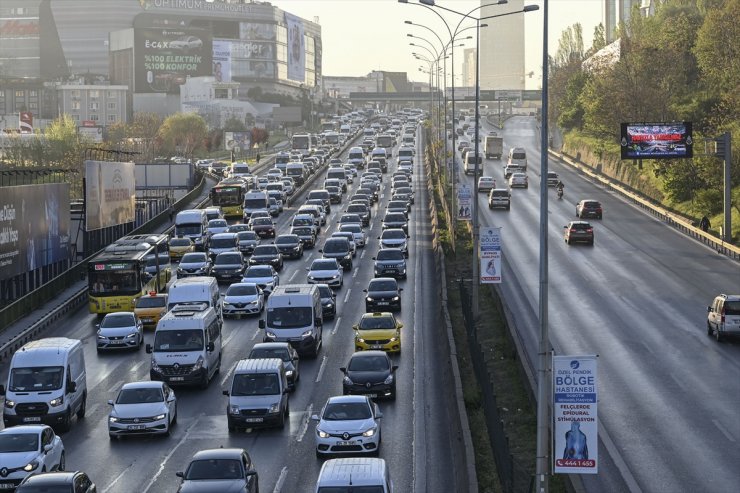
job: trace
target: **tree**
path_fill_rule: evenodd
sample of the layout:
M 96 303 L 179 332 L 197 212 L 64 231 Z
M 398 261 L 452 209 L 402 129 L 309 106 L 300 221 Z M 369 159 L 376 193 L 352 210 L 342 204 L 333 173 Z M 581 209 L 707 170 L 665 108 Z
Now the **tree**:
M 151 162 L 159 152 L 159 146 L 160 142 L 157 138 L 158 133 L 163 123 L 162 117 L 158 114 L 145 112 L 137 112 L 134 116 L 133 120 L 127 126 L 126 136 L 133 144 L 135 149 L 140 152 L 139 159 Z
M 180 154 L 187 158 L 192 158 L 195 152 L 203 147 L 205 139 L 208 133 L 205 121 L 201 116 L 193 113 L 176 113 L 166 118 L 159 129 L 157 136 L 162 145 L 162 149 L 171 154 Z
M 252 144 L 257 145 L 268 142 L 269 137 L 269 132 L 263 128 L 253 127 L 251 131 Z
M 227 120 L 224 124 L 223 130 L 227 132 L 246 132 L 247 128 L 244 122 L 233 116 Z

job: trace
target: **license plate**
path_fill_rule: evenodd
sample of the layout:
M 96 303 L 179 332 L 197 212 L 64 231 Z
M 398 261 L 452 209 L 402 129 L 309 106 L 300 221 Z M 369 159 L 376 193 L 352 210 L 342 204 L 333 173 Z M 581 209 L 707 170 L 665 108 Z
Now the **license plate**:
M 42 418 L 38 417 L 24 417 L 23 420 L 23 422 L 40 422 Z
M 394 273 L 397 271 L 394 269 L 386 269 L 382 272 L 385 273 Z
M 146 426 L 142 425 L 129 425 L 128 428 L 128 430 L 144 430 Z
M 120 345 L 124 344 L 124 341 L 120 340 L 113 340 L 115 341 L 110 341 L 109 344 L 116 345 Z
M 377 398 L 378 394 L 374 393 L 370 393 L 372 394 L 364 394 L 369 398 Z
M 377 303 L 379 305 L 389 305 L 390 303 L 391 302 L 386 302 L 382 301 Z
M 352 446 L 357 445 L 357 442 L 355 441 L 338 441 L 337 444 L 339 446 Z
M 153 323 L 153 319 L 151 318 L 142 318 L 142 323 Z
M 370 345 L 371 349 L 380 349 L 383 347 L 380 345 Z
M 0 483 L 0 489 L 6 489 L 10 490 L 11 489 L 15 489 L 16 487 L 17 486 L 12 483 Z
M 184 377 L 180 376 L 176 376 L 174 377 L 170 377 L 170 381 L 184 381 Z
M 262 417 L 252 417 L 250 418 L 245 418 L 245 422 L 258 423 L 264 422 Z

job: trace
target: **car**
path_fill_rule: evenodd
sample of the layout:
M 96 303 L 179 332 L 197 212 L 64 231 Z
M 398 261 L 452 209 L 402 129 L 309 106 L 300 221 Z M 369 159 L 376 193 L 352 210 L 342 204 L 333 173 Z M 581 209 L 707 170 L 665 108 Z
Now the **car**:
M 268 198 L 269 209 L 268 209 L 271 216 L 274 217 L 278 216 L 283 209 L 282 202 L 277 200 L 276 198 L 272 196 Z
M 253 265 L 247 268 L 241 281 L 241 283 L 253 283 L 263 290 L 265 296 L 268 296 L 275 286 L 279 285 L 279 276 L 272 265 Z
M 253 231 L 241 231 L 237 233 L 237 242 L 239 251 L 244 255 L 251 255 L 256 247 L 261 243 L 260 237 Z
M 49 471 L 63 471 L 65 467 L 65 450 L 62 440 L 49 425 L 38 424 L 11 426 L 0 431 L 0 485 L 0 491 L 11 491 L 27 477 L 31 475 Z
M 224 215 L 223 212 L 219 206 L 215 206 L 211 207 L 206 207 L 204 210 L 206 213 L 207 220 L 220 219 L 224 219 Z
M 350 232 L 346 232 L 338 231 L 333 233 L 329 238 L 344 238 L 348 240 L 351 252 L 352 258 L 356 257 L 357 245 L 356 246 L 354 235 Z M 351 225 L 360 226 L 356 224 L 352 223 Z M 346 226 L 345 224 L 341 226 Z
M 347 223 L 339 225 L 339 232 L 344 233 L 352 233 L 352 238 L 357 248 L 364 248 L 366 244 L 367 238 L 365 233 L 362 228 L 362 226 L 354 223 Z
M 588 199 L 582 200 L 576 205 L 576 217 L 582 218 L 591 218 L 602 219 L 603 212 L 601 203 L 595 200 Z
M 496 187 L 496 182 L 494 178 L 490 176 L 481 176 L 478 181 L 478 191 L 483 193 L 487 192 Z
M 296 186 L 294 181 L 292 177 L 283 177 L 281 181 L 283 184 L 284 189 L 287 196 L 291 196 L 295 192 Z
M 322 310 L 322 314 L 324 319 L 330 318 L 334 318 L 336 315 L 336 295 L 333 290 L 327 284 L 323 283 L 319 283 L 318 285 L 319 293 L 321 298 Z
M 259 476 L 255 466 L 246 450 L 239 448 L 219 448 L 198 451 L 193 457 L 185 471 L 176 472 L 176 476 L 183 479 L 176 493 L 201 493 L 212 492 L 259 493 Z
M 546 181 L 548 187 L 555 187 L 560 181 L 558 174 L 554 172 L 548 172 Z
M 169 41 L 169 48 L 171 49 L 183 51 L 187 53 L 192 50 L 196 50 L 201 49 L 203 45 L 203 41 L 199 38 L 191 35 L 187 36 L 184 36 L 179 39 L 175 40 Z
M 212 263 L 208 256 L 205 252 L 193 252 L 184 254 L 177 268 L 177 278 L 184 278 L 192 276 L 210 276 L 212 267 Z
M 274 358 L 281 359 L 283 362 L 288 383 L 288 387 L 291 391 L 295 390 L 296 385 L 300 378 L 299 367 L 299 356 L 296 350 L 287 342 L 265 342 L 255 344 L 246 359 L 255 359 Z
M 407 275 L 407 267 L 404 252 L 397 248 L 386 248 L 378 251 L 375 257 L 371 257 L 374 262 L 374 277 L 393 277 L 399 279 L 406 279 Z
M 330 200 L 332 204 L 340 204 L 342 200 L 342 193 L 341 188 L 334 186 L 329 185 L 324 188 L 330 193 Z
M 368 227 L 370 222 L 371 216 L 371 211 L 369 207 L 363 204 L 354 203 L 350 203 L 346 210 L 347 213 L 359 215 L 361 219 L 363 227 Z
M 209 238 L 216 234 L 225 233 L 228 228 L 228 222 L 224 219 L 212 219 L 208 221 L 207 231 Z
M 509 187 L 512 188 L 520 187 L 524 188 L 528 188 L 528 179 L 526 173 L 516 172 L 510 175 L 509 180 Z
M 568 225 L 564 226 L 564 240 L 567 245 L 575 242 L 583 242 L 593 246 L 594 242 L 594 233 L 592 225 L 585 221 L 571 221 Z
M 374 312 L 372 313 L 366 313 L 362 315 L 359 322 L 352 327 L 355 332 L 355 351 L 376 350 L 397 353 L 401 351 L 401 329 L 404 325 L 398 321 L 392 313 L 388 312 Z
M 274 243 L 284 258 L 293 259 L 299 259 L 303 257 L 303 244 L 298 235 L 292 234 L 284 234 L 276 237 Z
M 191 239 L 187 237 L 179 236 L 170 239 L 169 244 L 169 251 L 170 259 L 174 261 L 180 260 L 186 253 L 195 252 L 195 244 Z
M 366 312 L 372 312 L 379 311 L 378 309 L 384 310 L 401 311 L 401 293 L 404 288 L 400 288 L 396 279 L 391 277 L 378 277 L 370 280 L 367 289 L 362 290 L 366 295 L 365 300 Z
M 409 201 L 404 200 L 392 200 L 388 202 L 386 208 L 386 212 L 403 212 L 407 217 L 411 210 Z
M 320 259 L 314 259 L 310 267 L 307 268 L 307 284 L 325 284 L 333 288 L 341 288 L 343 285 L 343 270 L 336 258 L 322 258 Z
M 137 350 L 141 348 L 144 339 L 143 334 L 143 324 L 139 318 L 132 312 L 113 312 L 105 315 L 98 327 L 97 334 L 97 351 L 120 349 L 130 349 Z
M 238 223 L 240 224 L 234 224 L 230 225 L 226 232 L 229 233 L 238 233 L 247 231 L 251 231 L 248 225 L 249 224 Z
M 409 176 L 413 175 L 413 163 L 410 161 L 399 161 L 398 168 L 399 171 L 403 172 Z
M 470 143 L 468 141 L 464 140 L 459 140 L 458 143 L 457 150 L 460 151 L 467 147 L 470 147 Z
M 372 399 L 381 398 L 388 398 L 395 401 L 396 395 L 396 381 L 394 373 L 398 369 L 398 365 L 394 365 L 386 352 L 377 350 L 370 350 L 353 353 L 346 367 L 339 368 L 344 374 L 342 386 L 344 395 L 363 395 Z M 384 334 L 376 337 L 386 337 Z
M 56 471 L 30 475 L 23 480 L 15 491 L 17 493 L 26 493 L 55 492 L 62 491 L 66 493 L 95 493 L 98 489 L 87 474 L 81 471 L 67 472 Z
M 219 254 L 223 252 L 238 252 L 239 248 L 237 236 L 237 233 L 224 232 L 222 233 L 215 234 L 210 238 L 208 248 L 209 255 L 213 260 Z
M 168 295 L 165 293 L 159 293 L 152 291 L 147 294 L 141 296 L 136 299 L 134 307 L 134 313 L 141 321 L 144 328 L 151 327 L 155 327 L 160 319 L 167 312 L 168 300 Z
M 740 335 L 740 295 L 733 295 L 721 294 L 716 296 L 712 303 L 708 308 L 707 327 L 707 334 L 715 336 L 717 341 L 720 342 L 727 336 L 736 336 Z
M 411 187 L 402 187 L 396 188 L 393 192 L 392 197 L 398 196 L 400 200 L 405 198 L 411 203 L 409 204 L 414 204 L 415 200 L 414 199 L 414 193 Z
M 385 229 L 378 238 L 380 241 L 380 249 L 393 248 L 399 248 L 407 258 L 409 256 L 407 240 L 410 237 L 401 229 Z
M 251 231 L 252 225 L 252 220 L 259 218 L 270 218 L 272 217 L 268 209 L 258 209 L 258 210 L 254 210 L 250 215 L 248 226 Z
M 112 439 L 128 435 L 159 435 L 170 436 L 171 428 L 177 422 L 177 399 L 173 390 L 163 381 L 148 381 L 131 382 L 123 385 L 115 400 L 109 400 L 108 404 L 113 407 L 109 413 L 108 424 L 109 437 Z
M 325 242 L 323 248 L 318 251 L 323 254 L 324 258 L 331 258 L 336 259 L 346 272 L 353 269 L 352 248 L 349 241 L 344 238 L 328 238 Z
M 320 229 L 319 222 L 313 215 L 309 214 L 296 214 L 293 218 L 291 225 L 291 227 L 307 227 L 311 228 L 315 236 L 319 235 Z
M 246 265 L 241 252 L 223 252 L 218 254 L 215 259 L 211 273 L 211 275 L 215 277 L 218 282 L 222 282 L 237 281 L 242 278 Z
M 363 454 L 378 455 L 381 441 L 381 429 L 380 420 L 383 416 L 378 406 L 371 401 L 368 396 L 338 396 L 330 397 L 318 415 L 313 415 L 311 419 L 318 422 L 316 428 L 316 456 L 321 459 L 324 455 L 333 454 L 352 455 Z
M 325 225 L 326 223 L 326 208 L 322 208 L 316 205 L 305 205 L 300 206 L 296 214 L 308 214 L 313 216 L 318 222 L 318 226 Z
M 222 296 L 221 303 L 221 310 L 224 318 L 233 316 L 236 317 L 247 314 L 258 314 L 262 312 L 264 308 L 265 297 L 262 289 L 254 282 L 238 282 L 230 285 Z
M 386 212 L 386 213 L 382 221 L 382 230 L 391 229 L 402 229 L 404 233 L 408 234 L 408 221 L 405 213 L 395 212 Z
M 308 248 L 313 249 L 315 245 L 316 241 L 316 236 L 314 228 L 309 226 L 292 226 L 290 232 L 291 235 L 295 235 L 299 238 L 303 245 L 304 249 Z
M 509 189 L 503 188 L 495 188 L 490 190 L 488 197 L 488 205 L 489 209 L 500 208 L 505 208 L 506 210 L 510 210 L 511 198 L 511 193 Z
M 267 237 L 275 237 L 276 233 L 275 224 L 271 218 L 258 217 L 260 218 L 250 218 L 250 226 L 255 233 L 262 238 Z
M 523 168 L 521 166 L 514 164 L 516 165 L 506 165 L 504 168 L 504 177 L 508 180 L 513 173 L 518 172 L 524 172 Z

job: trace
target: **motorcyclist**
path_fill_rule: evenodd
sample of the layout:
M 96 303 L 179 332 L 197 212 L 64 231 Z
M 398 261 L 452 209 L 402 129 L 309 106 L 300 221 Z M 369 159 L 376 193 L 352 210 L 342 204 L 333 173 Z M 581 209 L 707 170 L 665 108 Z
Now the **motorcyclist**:
M 563 182 L 559 180 L 556 186 L 558 198 L 562 198 L 564 191 L 564 186 Z

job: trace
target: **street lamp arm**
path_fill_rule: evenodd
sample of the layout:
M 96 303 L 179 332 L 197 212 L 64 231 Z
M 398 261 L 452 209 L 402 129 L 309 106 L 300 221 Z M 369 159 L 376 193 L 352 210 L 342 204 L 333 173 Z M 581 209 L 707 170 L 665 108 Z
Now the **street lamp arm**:
M 425 38 L 418 36 L 413 35 L 411 34 L 407 34 L 407 36 L 416 39 L 423 41 L 429 45 L 433 51 L 435 55 L 435 58 L 438 58 L 440 55 L 433 43 L 428 40 Z
M 501 17 L 510 15 L 514 14 L 530 12 L 539 10 L 539 6 L 532 4 L 533 5 L 528 5 L 523 8 L 524 9 L 509 12 L 480 18 L 479 20 L 483 20 Z
M 444 43 L 438 34 L 432 29 L 427 26 L 409 21 L 405 21 L 405 23 L 409 24 L 409 25 L 421 27 L 431 32 L 437 38 L 440 43 L 440 45 L 444 46 Z

